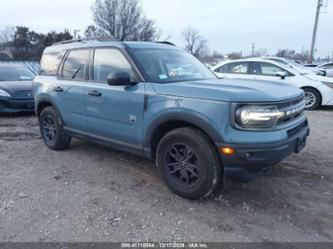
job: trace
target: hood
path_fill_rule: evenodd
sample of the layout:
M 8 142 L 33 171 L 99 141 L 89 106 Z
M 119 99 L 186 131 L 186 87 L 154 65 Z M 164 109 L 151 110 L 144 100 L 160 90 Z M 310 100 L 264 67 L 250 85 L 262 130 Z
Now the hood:
M 281 101 L 296 98 L 304 93 L 299 89 L 289 85 L 281 83 L 275 83 L 264 81 L 248 80 L 214 79 L 212 80 L 193 81 L 164 84 L 153 84 L 154 89 L 158 94 L 192 98 L 204 99 L 221 101 L 232 102 L 268 102 Z
M 0 89 L 2 89 L 10 93 L 28 91 L 32 91 L 32 81 L 0 81 Z

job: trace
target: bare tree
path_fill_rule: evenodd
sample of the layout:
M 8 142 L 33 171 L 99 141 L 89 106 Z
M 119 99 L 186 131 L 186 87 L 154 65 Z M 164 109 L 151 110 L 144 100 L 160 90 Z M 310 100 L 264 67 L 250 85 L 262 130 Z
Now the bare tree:
M 15 28 L 15 27 L 8 26 L 6 27 L 2 30 L 0 30 L 0 43 L 7 43 L 14 40 Z
M 133 40 L 150 41 L 154 40 L 157 31 L 156 30 L 154 21 L 144 16 L 143 12 L 138 0 L 96 0 L 92 8 L 93 14 L 93 19 L 97 27 L 111 35 L 122 41 L 127 40 Z
M 105 31 L 100 29 L 93 25 L 89 25 L 86 29 L 84 33 L 84 34 L 86 38 L 105 38 L 109 36 Z
M 203 39 L 200 34 L 198 30 L 192 27 L 187 27 L 182 33 L 182 37 L 184 40 L 186 44 L 185 45 L 185 49 L 189 52 L 198 57 L 203 57 L 207 55 L 208 53 L 207 40 Z
M 164 41 L 169 41 L 171 39 L 172 35 L 170 33 L 166 33 L 161 29 L 157 29 L 154 39 L 155 42 Z

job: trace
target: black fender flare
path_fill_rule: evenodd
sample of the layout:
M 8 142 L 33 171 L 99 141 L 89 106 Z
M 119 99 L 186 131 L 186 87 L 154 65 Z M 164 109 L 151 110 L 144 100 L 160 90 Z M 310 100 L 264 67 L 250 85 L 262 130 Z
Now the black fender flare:
M 145 148 L 150 147 L 150 142 L 152 139 L 152 137 L 156 130 L 160 125 L 162 125 L 167 122 L 185 122 L 197 127 L 207 134 L 214 142 L 223 142 L 223 139 L 221 135 L 215 127 L 203 116 L 184 113 L 177 112 L 175 113 L 168 113 L 163 115 L 159 117 L 149 124 L 149 125 L 146 130 L 147 132 L 145 133 L 144 140 L 144 144 Z

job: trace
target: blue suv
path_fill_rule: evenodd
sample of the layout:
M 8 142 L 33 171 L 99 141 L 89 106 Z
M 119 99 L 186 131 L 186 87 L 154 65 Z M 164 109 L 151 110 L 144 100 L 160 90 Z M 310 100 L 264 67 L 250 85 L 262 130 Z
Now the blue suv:
M 166 185 L 177 194 L 183 197 L 193 199 L 210 195 L 224 176 L 240 176 L 246 179 L 274 165 L 293 153 L 298 153 L 304 148 L 309 131 L 307 120 L 304 113 L 304 94 L 301 90 L 284 84 L 259 81 L 241 80 L 220 80 L 197 59 L 185 51 L 170 44 L 162 43 L 126 42 L 80 40 L 55 44 L 44 51 L 41 63 L 41 71 L 34 81 L 34 91 L 36 111 L 40 124 L 41 134 L 46 145 L 53 150 L 62 150 L 67 149 L 73 136 L 107 145 L 119 150 L 131 153 L 154 160 Z

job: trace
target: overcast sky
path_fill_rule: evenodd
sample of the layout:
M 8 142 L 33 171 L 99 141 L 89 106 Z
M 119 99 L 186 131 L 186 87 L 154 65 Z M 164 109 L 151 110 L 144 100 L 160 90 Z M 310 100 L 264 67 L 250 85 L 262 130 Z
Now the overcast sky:
M 165 30 L 165 34 L 172 36 L 171 41 L 181 45 L 180 34 L 183 29 L 190 25 L 197 28 L 208 41 L 211 50 L 217 50 L 222 53 L 242 50 L 245 54 L 250 52 L 254 42 L 256 49 L 266 49 L 270 53 L 276 53 L 279 48 L 288 48 L 300 51 L 309 49 L 310 45 L 315 13 L 315 9 L 317 0 L 141 0 L 145 14 L 156 21 L 157 26 Z M 12 0 L 3 2 L 0 11 L 0 27 L 20 25 L 28 26 L 39 32 L 46 32 L 52 30 L 60 31 L 67 27 L 72 31 L 76 29 L 84 30 L 86 26 L 92 23 L 91 12 L 91 6 L 95 0 Z M 333 51 L 333 0 L 328 0 L 328 7 L 325 13 L 320 16 L 317 44 L 318 56 L 324 56 L 331 55 Z

